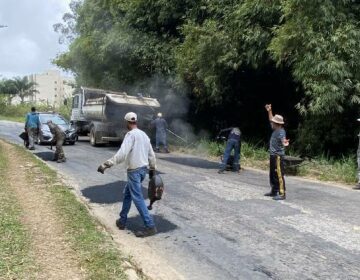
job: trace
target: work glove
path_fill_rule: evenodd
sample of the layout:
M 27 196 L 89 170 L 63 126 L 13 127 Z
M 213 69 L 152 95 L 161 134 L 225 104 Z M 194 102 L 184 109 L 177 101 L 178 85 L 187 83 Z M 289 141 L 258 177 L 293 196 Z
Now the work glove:
M 149 179 L 151 180 L 156 174 L 156 173 L 155 169 L 150 169 L 149 172 Z
M 103 174 L 104 174 L 104 172 L 106 169 L 111 167 L 111 166 L 105 163 L 101 164 L 98 168 L 97 171 Z

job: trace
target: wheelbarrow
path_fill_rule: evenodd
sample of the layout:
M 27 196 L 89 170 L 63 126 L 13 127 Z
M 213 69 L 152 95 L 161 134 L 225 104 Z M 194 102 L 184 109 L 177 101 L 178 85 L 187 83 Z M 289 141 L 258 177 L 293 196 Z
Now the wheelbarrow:
M 284 156 L 283 160 L 284 164 L 285 174 L 291 175 L 295 175 L 299 173 L 298 172 L 299 167 L 303 166 L 310 163 L 311 158 L 307 157 L 302 157 L 288 156 Z M 310 162 L 304 163 L 307 160 Z

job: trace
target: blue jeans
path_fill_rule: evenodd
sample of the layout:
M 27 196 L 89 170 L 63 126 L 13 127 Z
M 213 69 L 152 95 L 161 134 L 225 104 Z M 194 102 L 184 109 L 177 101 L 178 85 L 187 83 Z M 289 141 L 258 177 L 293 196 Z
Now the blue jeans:
M 150 228 L 155 226 L 153 219 L 149 213 L 143 197 L 142 190 L 142 183 L 145 178 L 147 173 L 147 167 L 143 167 L 135 170 L 128 171 L 127 173 L 128 181 L 125 187 L 124 192 L 124 197 L 122 207 L 120 214 L 120 223 L 126 226 L 127 217 L 131 207 L 131 202 L 133 201 L 138 211 L 144 222 L 145 227 Z
M 220 169 L 225 171 L 227 163 L 231 154 L 232 150 L 234 150 L 234 160 L 233 167 L 234 171 L 238 171 L 240 167 L 239 160 L 240 162 L 240 141 L 233 139 L 229 139 L 227 142 L 226 148 L 223 156 L 223 160 L 220 166 Z
M 165 149 L 167 149 L 167 145 L 166 132 L 160 131 L 162 132 L 156 132 L 156 149 L 159 149 L 160 148 L 160 144 L 163 144 Z

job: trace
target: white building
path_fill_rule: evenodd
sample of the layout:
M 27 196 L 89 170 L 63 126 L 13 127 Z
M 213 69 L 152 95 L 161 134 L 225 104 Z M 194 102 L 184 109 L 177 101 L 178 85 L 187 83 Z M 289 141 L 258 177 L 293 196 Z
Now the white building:
M 73 78 L 65 77 L 61 75 L 60 71 L 56 70 L 49 70 L 44 73 L 40 74 L 32 74 L 28 76 L 29 81 L 35 82 L 36 86 L 33 88 L 38 91 L 28 100 L 36 103 L 37 104 L 47 104 L 52 106 L 57 107 L 63 104 L 65 98 L 71 97 L 74 90 L 74 84 L 75 82 Z

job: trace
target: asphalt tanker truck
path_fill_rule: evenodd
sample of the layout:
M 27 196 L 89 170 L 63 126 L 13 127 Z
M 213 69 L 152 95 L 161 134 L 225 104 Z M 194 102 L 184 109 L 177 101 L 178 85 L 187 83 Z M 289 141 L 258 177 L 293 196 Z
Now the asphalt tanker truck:
M 127 131 L 126 125 L 123 119 L 124 115 L 128 112 L 135 112 L 138 116 L 140 127 L 145 130 L 147 129 L 156 112 L 160 109 L 160 103 L 155 98 L 144 97 L 140 94 L 137 96 L 131 96 L 124 92 L 118 92 L 82 87 L 73 95 L 73 101 L 71 119 L 72 124 L 80 136 L 85 136 L 89 135 L 91 145 L 95 146 L 112 142 L 121 142 Z

